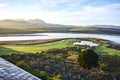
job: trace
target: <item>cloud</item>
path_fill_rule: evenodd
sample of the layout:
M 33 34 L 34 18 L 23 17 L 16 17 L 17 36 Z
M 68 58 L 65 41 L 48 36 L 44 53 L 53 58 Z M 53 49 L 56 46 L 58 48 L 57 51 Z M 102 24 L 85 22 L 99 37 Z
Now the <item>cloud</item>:
M 16 0 L 15 1 L 13 0 L 14 2 L 14 6 L 9 0 L 9 4 L 0 4 L 0 19 L 11 18 L 16 18 L 33 19 L 37 18 L 45 20 L 47 22 L 51 23 L 66 24 L 81 25 L 98 24 L 113 24 L 120 25 L 119 21 L 120 19 L 120 3 L 115 3 L 103 5 L 96 5 L 98 6 L 92 5 L 83 5 L 91 0 L 21 0 L 17 2 Z
M 90 0 L 36 0 L 32 1 L 30 0 L 28 5 L 26 5 L 27 8 L 27 6 L 35 9 L 39 9 L 45 11 L 45 10 L 48 11 L 49 10 L 50 11 L 54 11 L 59 10 L 57 11 L 61 10 L 65 11 L 63 10 L 73 10 L 77 7 L 86 2 Z
M 110 4 L 103 6 L 96 6 L 98 7 L 90 6 L 86 6 L 79 9 L 74 8 L 76 7 L 72 8 L 73 6 L 70 8 L 73 10 L 71 10 L 67 8 L 63 9 L 64 10 L 52 11 L 40 11 L 34 12 L 30 14 L 27 16 L 25 17 L 28 18 L 39 18 L 45 20 L 46 22 L 53 23 L 66 24 L 70 25 L 68 24 L 75 25 L 86 25 L 101 24 L 105 24 L 120 25 L 119 21 L 120 19 L 120 4 L 119 3 L 115 4 Z M 34 15 L 36 16 L 33 16 Z
M 72 1 L 70 0 L 33 0 L 35 1 L 31 1 L 29 5 L 28 3 L 28 6 L 35 6 L 45 8 L 53 8 L 58 6 L 59 4 L 64 4 L 65 3 L 66 4 Z M 26 1 L 27 1 L 28 0 L 26 0 Z M 62 6 L 63 5 L 61 5 L 61 6 Z
M 6 7 L 7 5 L 8 4 L 2 3 L 0 3 L 0 8 Z
M 8 5 L 4 3 L 0 3 L 0 15 L 1 15 L 5 13 L 5 9 L 7 6 Z M 2 16 L 0 16 L 0 17 L 1 17 Z
M 93 6 L 87 6 L 82 8 L 84 9 L 80 10 L 77 10 L 73 12 L 70 12 L 70 14 L 64 13 L 66 14 L 64 18 L 65 19 L 67 19 L 61 22 L 66 23 L 68 24 L 71 23 L 79 25 L 82 24 L 82 25 L 95 24 L 113 24 L 120 25 L 119 21 L 120 19 L 120 11 L 119 7 L 120 9 L 120 4 L 110 4 L 108 5 L 95 7 Z

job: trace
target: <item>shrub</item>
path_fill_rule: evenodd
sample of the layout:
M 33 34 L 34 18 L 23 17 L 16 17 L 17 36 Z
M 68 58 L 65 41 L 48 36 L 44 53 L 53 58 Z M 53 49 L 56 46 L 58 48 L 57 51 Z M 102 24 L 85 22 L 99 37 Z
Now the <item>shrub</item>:
M 16 63 L 17 66 L 28 71 L 29 70 L 31 69 L 29 65 L 22 61 L 20 61 Z
M 83 51 L 79 54 L 78 59 L 78 63 L 79 63 L 81 67 L 91 69 L 93 67 L 97 67 L 98 65 L 98 54 L 97 54 L 91 49 L 87 49 Z

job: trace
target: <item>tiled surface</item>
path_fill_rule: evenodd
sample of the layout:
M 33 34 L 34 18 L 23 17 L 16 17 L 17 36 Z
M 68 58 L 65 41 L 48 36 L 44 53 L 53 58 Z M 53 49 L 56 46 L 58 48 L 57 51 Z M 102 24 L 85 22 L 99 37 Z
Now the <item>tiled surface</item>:
M 20 68 L 16 66 L 2 58 L 0 58 L 0 80 L 40 80 L 40 79 L 27 72 Z

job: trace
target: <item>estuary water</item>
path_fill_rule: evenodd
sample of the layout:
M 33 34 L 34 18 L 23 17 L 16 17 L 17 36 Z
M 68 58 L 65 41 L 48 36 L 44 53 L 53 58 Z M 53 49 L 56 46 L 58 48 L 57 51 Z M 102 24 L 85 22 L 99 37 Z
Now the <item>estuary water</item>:
M 108 40 L 116 43 L 120 44 L 120 35 L 115 35 L 101 34 L 91 34 L 77 33 L 34 33 L 30 34 L 22 34 L 11 36 L 2 36 L 0 37 L 0 41 L 15 41 L 30 40 L 40 40 L 51 39 L 66 38 L 96 38 Z
M 91 47 L 93 46 L 97 46 L 99 45 L 95 43 L 90 41 L 82 41 L 78 42 L 74 42 L 73 45 L 87 45 Z

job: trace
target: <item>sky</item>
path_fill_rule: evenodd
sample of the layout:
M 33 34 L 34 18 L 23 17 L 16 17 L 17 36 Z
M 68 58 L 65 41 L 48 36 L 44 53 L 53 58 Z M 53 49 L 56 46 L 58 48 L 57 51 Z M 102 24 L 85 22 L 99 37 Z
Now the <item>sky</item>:
M 7 19 L 26 19 L 24 20 L 31 19 L 39 19 L 43 20 L 48 23 L 60 24 L 69 25 L 105 25 L 116 25 L 120 26 L 120 0 L 0 0 L 0 20 Z

